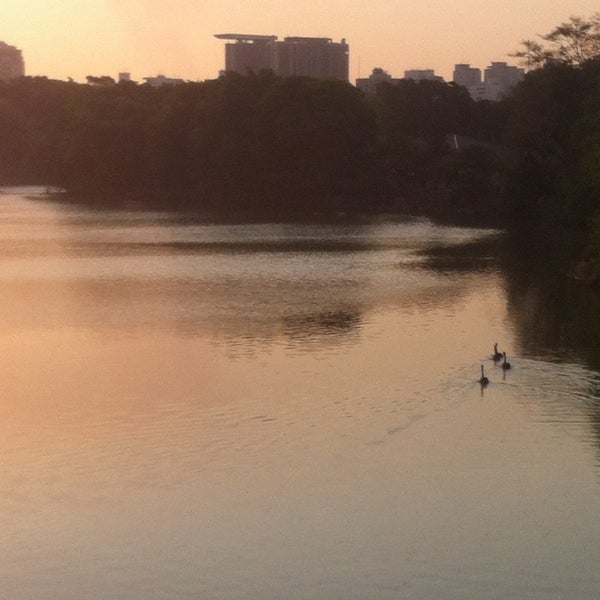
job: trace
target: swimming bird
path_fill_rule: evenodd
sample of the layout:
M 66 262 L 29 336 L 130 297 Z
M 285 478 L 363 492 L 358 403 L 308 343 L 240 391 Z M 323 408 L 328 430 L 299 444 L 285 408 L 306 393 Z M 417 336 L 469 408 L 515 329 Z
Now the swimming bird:
M 479 381 L 482 387 L 488 386 L 489 380 L 485 375 L 484 372 L 484 368 L 482 364 L 481 367 L 481 377 Z
M 503 355 L 498 350 L 498 345 L 496 342 L 494 345 L 494 352 L 492 356 L 492 358 L 494 361 L 495 362 L 499 361 L 502 357 Z
M 506 353 L 504 351 L 503 356 L 503 358 L 502 369 L 506 370 L 511 369 L 511 365 L 508 361 L 507 363 Z

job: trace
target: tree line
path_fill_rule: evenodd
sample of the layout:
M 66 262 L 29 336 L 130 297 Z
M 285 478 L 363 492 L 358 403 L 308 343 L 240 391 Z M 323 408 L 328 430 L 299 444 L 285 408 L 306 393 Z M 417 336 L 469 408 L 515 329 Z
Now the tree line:
M 283 79 L 267 72 L 243 76 L 230 72 L 216 80 L 155 88 L 128 82 L 115 83 L 109 78 L 90 78 L 88 85 L 29 77 L 0 84 L 0 182 L 35 182 L 62 187 L 73 193 L 152 195 L 184 199 L 198 209 L 226 204 L 230 208 L 278 209 L 371 210 L 396 203 L 425 189 L 441 189 L 449 183 L 456 159 L 449 156 L 448 136 L 467 136 L 488 145 L 499 142 L 498 110 L 472 101 L 465 88 L 436 81 L 402 81 L 398 86 L 382 86 L 375 96 L 366 96 L 348 83 L 296 77 Z

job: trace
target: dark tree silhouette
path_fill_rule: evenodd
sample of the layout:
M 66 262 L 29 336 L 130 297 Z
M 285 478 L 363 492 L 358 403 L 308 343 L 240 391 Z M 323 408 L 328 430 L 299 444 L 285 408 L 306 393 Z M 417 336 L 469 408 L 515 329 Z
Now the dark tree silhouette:
M 543 41 L 529 40 L 524 40 L 520 49 L 512 53 L 511 56 L 518 58 L 528 67 L 537 68 L 544 66 L 548 61 L 559 61 L 569 65 L 578 66 L 600 55 L 600 13 L 596 13 L 588 19 L 577 16 L 571 16 L 569 20 L 559 25 L 546 35 L 537 36 Z

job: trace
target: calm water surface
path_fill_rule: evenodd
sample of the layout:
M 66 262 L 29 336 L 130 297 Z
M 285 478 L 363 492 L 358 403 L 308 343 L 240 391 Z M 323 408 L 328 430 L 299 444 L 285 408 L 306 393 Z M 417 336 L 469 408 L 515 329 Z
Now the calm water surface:
M 300 599 L 595 599 L 600 597 L 600 386 L 597 299 L 572 290 L 564 306 L 559 293 L 534 284 L 531 273 L 514 274 L 498 232 L 438 227 L 424 221 L 355 225 L 209 225 L 159 213 L 94 211 L 46 200 L 37 190 L 3 190 L 0 196 L 0 532 L 0 598 L 9 600 Z M 505 374 L 490 358 L 496 340 L 514 366 Z M 483 391 L 477 383 L 482 363 L 492 383 Z

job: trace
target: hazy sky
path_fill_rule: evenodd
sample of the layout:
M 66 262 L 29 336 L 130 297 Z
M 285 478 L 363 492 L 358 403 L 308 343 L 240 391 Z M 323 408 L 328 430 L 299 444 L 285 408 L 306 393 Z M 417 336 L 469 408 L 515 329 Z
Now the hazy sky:
M 564 0 L 560 2 L 536 0 L 305 0 L 289 3 L 282 0 L 46 0 L 0 0 L 0 39 L 23 50 L 27 75 L 46 75 L 52 78 L 85 81 L 86 75 L 109 75 L 116 78 L 119 71 L 130 71 L 134 80 L 158 74 L 194 80 L 213 79 L 224 65 L 224 42 L 214 38 L 213 34 L 226 32 L 271 34 L 279 36 L 323 36 L 339 41 L 345 37 L 350 45 L 350 80 L 368 76 L 374 67 L 382 67 L 395 76 L 403 76 L 405 69 L 432 68 L 447 79 L 451 79 L 454 64 L 463 61 L 482 68 L 494 60 L 513 62 L 507 54 L 517 48 L 521 40 L 545 33 L 572 15 L 588 17 L 600 8 L 597 0 Z

